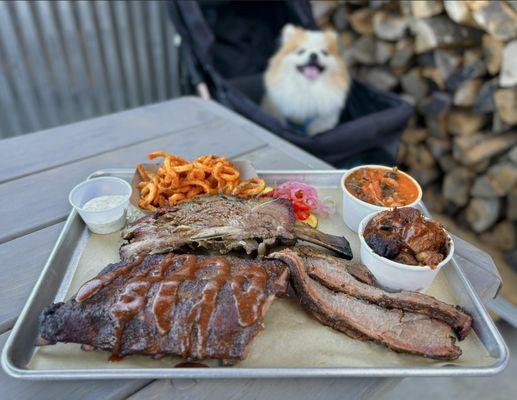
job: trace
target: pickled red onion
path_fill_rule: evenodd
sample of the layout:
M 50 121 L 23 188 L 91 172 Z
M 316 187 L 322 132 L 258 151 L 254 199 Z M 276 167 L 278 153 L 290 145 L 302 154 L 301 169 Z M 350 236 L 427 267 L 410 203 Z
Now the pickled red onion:
M 312 186 L 305 183 L 294 181 L 288 181 L 275 187 L 272 192 L 272 197 L 279 198 L 286 198 L 292 201 L 302 202 L 311 208 L 311 212 L 318 215 L 326 215 L 329 211 L 328 207 L 319 200 L 317 190 Z

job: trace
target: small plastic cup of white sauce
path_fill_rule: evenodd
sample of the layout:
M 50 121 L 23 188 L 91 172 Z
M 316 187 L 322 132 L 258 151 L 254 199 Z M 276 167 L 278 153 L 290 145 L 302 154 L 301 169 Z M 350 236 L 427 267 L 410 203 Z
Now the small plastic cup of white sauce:
M 80 215 L 88 227 L 93 233 L 104 234 L 112 233 L 123 228 L 126 222 L 126 214 L 132 189 L 129 183 L 121 179 L 113 177 L 101 177 L 84 181 L 73 188 L 69 195 L 69 202 Z

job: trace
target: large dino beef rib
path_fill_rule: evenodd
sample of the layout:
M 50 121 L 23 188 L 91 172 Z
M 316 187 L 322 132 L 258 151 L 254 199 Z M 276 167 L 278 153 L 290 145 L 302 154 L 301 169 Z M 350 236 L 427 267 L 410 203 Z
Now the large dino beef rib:
M 271 254 L 270 257 L 286 262 L 290 269 L 292 282 L 296 293 L 304 307 L 321 322 L 356 339 L 377 341 L 396 351 L 412 353 L 430 358 L 450 360 L 458 358 L 461 354 L 461 349 L 455 345 L 455 332 L 461 340 L 470 332 L 472 318 L 458 308 L 449 305 L 427 295 L 414 292 L 389 293 L 375 286 L 366 271 L 361 271 L 361 266 L 352 262 L 336 258 L 309 247 L 301 246 L 293 249 L 287 249 Z
M 323 233 L 305 224 L 296 223 L 291 203 L 288 199 L 243 199 L 224 195 L 198 197 L 171 207 L 160 209 L 155 213 L 141 218 L 131 224 L 122 235 L 128 241 L 120 247 L 121 259 L 130 259 L 145 253 L 158 253 L 177 249 L 187 245 L 194 248 L 201 247 L 218 250 L 223 253 L 242 247 L 249 253 L 256 250 L 263 255 L 267 246 L 279 241 L 285 244 L 293 244 L 300 239 L 331 249 L 350 259 L 352 255 L 348 241 L 344 238 Z
M 94 278 L 84 284 L 73 298 L 64 303 L 58 303 L 48 306 L 40 317 L 41 344 L 53 344 L 57 342 L 80 343 L 88 347 L 109 351 L 118 356 L 141 354 L 157 356 L 176 355 L 192 360 L 212 358 L 233 361 L 242 359 L 246 356 L 248 346 L 257 333 L 263 329 L 263 318 L 273 299 L 286 292 L 289 271 L 283 262 L 276 260 L 250 260 L 228 256 L 178 255 L 168 254 L 140 256 L 133 260 L 109 265 Z

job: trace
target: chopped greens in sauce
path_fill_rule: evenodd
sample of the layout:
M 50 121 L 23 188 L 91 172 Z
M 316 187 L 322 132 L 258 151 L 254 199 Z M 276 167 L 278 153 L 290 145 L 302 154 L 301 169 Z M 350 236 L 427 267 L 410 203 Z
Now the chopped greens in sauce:
M 417 199 L 419 194 L 419 190 L 416 184 L 409 178 L 405 175 L 400 173 L 395 166 L 390 170 L 382 168 L 365 167 L 357 170 L 346 178 L 345 182 L 345 186 L 350 193 L 355 197 L 361 200 L 374 205 L 386 207 L 397 207 L 409 205 Z

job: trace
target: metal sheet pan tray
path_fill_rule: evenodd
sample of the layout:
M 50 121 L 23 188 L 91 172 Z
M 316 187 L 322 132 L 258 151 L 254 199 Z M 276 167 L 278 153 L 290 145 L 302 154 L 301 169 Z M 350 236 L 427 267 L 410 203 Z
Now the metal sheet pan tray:
M 453 299 L 473 316 L 474 339 L 469 350 L 485 355 L 482 362 L 467 356 L 459 363 L 437 362 L 406 355 L 408 361 L 402 364 L 389 362 L 396 357 L 402 356 L 388 351 L 376 344 L 369 344 L 385 352 L 375 359 L 366 357 L 360 362 L 331 366 L 319 362 L 309 363 L 283 365 L 273 364 L 252 365 L 246 364 L 232 367 L 190 368 L 173 368 L 173 364 L 164 364 L 146 357 L 148 361 L 128 365 L 108 362 L 108 354 L 94 351 L 103 357 L 92 364 L 79 350 L 79 345 L 66 344 L 62 346 L 74 346 L 75 353 L 65 355 L 65 359 L 74 359 L 75 364 L 35 363 L 39 349 L 34 346 L 38 336 L 38 317 L 46 305 L 68 298 L 76 270 L 92 236 L 77 213 L 72 211 L 38 280 L 5 346 L 2 356 L 2 365 L 8 374 L 17 378 L 40 380 L 88 379 L 191 378 L 248 378 L 315 377 L 396 377 L 419 376 L 485 376 L 495 374 L 503 370 L 508 361 L 508 349 L 473 287 L 466 277 L 464 268 L 472 268 L 472 257 L 467 253 L 480 251 L 460 240 L 461 246 L 457 246 L 457 255 L 443 271 L 442 281 L 453 295 Z M 321 194 L 334 196 L 336 203 L 335 224 L 340 224 L 344 227 L 341 216 L 341 191 L 339 183 L 344 171 L 257 171 L 270 184 L 277 184 L 289 180 L 304 181 L 317 187 Z M 116 176 L 130 181 L 134 171 L 127 169 L 111 169 L 96 172 L 89 177 Z M 356 234 L 344 232 L 354 248 L 358 241 Z M 492 269 L 493 265 L 478 265 L 480 271 Z M 266 317 L 266 329 L 256 340 L 271 329 Z M 363 354 L 359 351 L 355 360 L 361 360 Z M 478 260 L 491 260 L 479 256 Z M 336 332 L 326 327 L 332 334 Z M 97 270 L 104 268 L 102 263 Z M 427 212 L 422 204 L 423 211 Z

